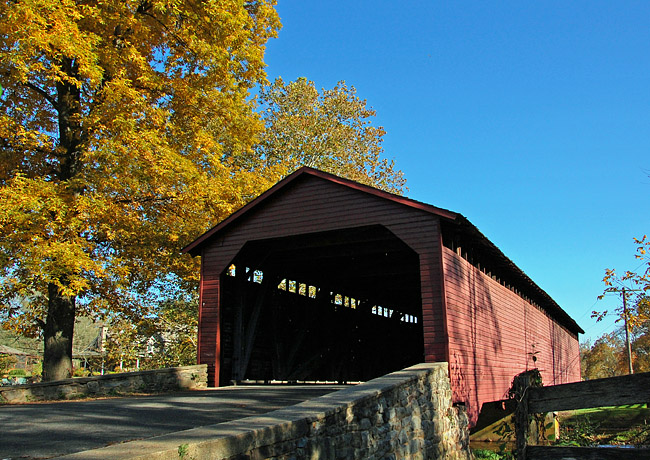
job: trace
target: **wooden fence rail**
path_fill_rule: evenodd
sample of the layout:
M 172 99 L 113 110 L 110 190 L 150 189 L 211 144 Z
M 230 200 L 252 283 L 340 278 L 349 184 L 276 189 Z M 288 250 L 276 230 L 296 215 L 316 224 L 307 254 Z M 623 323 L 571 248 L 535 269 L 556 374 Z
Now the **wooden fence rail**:
M 588 459 L 620 460 L 625 459 L 633 459 L 650 460 L 650 449 L 633 448 L 567 447 L 529 445 L 530 416 L 535 413 L 600 407 L 650 403 L 650 373 L 645 373 L 559 385 L 544 387 L 534 385 L 534 374 L 527 372 L 516 377 L 513 383 L 513 389 L 518 401 L 515 416 L 516 450 L 518 460 L 565 459 L 579 460 Z M 533 445 L 539 441 L 534 440 Z

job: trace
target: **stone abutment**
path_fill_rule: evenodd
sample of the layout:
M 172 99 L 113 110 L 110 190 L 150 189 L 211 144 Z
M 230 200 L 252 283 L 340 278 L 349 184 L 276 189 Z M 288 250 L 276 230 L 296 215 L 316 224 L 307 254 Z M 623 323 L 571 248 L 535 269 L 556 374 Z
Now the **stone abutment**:
M 121 459 L 140 460 L 217 459 L 242 460 L 265 459 L 283 460 L 298 459 L 330 460 L 347 459 L 470 459 L 468 421 L 464 406 L 453 406 L 447 363 L 429 363 L 416 365 L 358 385 L 286 408 L 262 415 L 214 425 L 200 427 L 153 438 L 125 443 L 66 456 L 59 459 Z

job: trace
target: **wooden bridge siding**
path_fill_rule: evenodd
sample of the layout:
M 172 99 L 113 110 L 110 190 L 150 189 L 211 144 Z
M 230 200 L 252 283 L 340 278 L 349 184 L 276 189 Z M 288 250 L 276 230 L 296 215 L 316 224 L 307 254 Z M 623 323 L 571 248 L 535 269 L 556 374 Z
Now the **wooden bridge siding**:
M 385 226 L 418 253 L 420 260 L 425 360 L 429 362 L 446 361 L 446 331 L 442 308 L 442 289 L 440 247 L 440 228 L 438 218 L 432 214 L 414 209 L 316 177 L 308 177 L 297 180 L 246 213 L 216 236 L 202 251 L 201 314 L 202 323 L 199 333 L 199 363 L 206 363 L 209 367 L 209 385 L 217 385 L 219 381 L 219 350 L 220 332 L 219 328 L 220 276 L 229 265 L 247 241 L 378 224 Z
M 219 314 L 218 307 L 219 303 L 218 299 L 220 288 L 220 275 L 209 269 L 213 266 L 214 259 L 204 248 L 201 253 L 201 263 L 199 293 L 198 341 L 197 348 L 197 356 L 199 364 L 207 364 L 208 380 L 208 385 L 213 386 L 215 381 L 219 383 L 219 370 L 218 361 L 220 354 L 220 333 Z
M 475 422 L 483 402 L 499 400 L 505 397 L 515 375 L 527 369 L 538 367 L 547 385 L 571 382 L 580 380 L 579 346 L 577 337 L 559 325 L 545 313 L 481 271 L 451 250 L 445 247 L 443 251 L 443 262 L 449 342 L 450 372 L 455 401 L 466 401 L 471 422 Z M 537 362 L 532 361 L 532 352 L 536 352 Z

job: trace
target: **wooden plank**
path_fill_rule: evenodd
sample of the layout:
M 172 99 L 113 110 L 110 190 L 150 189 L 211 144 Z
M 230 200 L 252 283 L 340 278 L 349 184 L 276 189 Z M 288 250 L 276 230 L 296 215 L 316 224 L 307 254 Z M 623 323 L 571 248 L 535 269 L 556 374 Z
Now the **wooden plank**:
M 618 448 L 614 447 L 610 448 L 592 447 L 568 447 L 546 446 L 528 446 L 526 452 L 526 460 L 630 460 L 650 460 L 650 449 L 644 448 Z
M 596 407 L 615 406 L 646 403 L 650 402 L 650 372 L 560 385 L 529 389 L 529 412 L 545 412 Z

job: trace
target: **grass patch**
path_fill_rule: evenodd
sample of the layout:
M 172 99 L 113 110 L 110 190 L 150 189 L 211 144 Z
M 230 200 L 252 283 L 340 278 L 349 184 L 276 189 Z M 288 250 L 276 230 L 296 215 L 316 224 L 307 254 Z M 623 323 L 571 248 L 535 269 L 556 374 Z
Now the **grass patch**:
M 560 437 L 556 445 L 581 446 L 616 445 L 650 446 L 650 410 L 647 404 L 636 404 L 624 406 L 583 409 L 574 411 L 561 412 L 559 416 L 560 426 Z
M 472 449 L 472 453 L 475 460 L 513 460 L 514 458 L 513 454 L 509 452 L 500 452 L 494 451 L 487 449 Z

